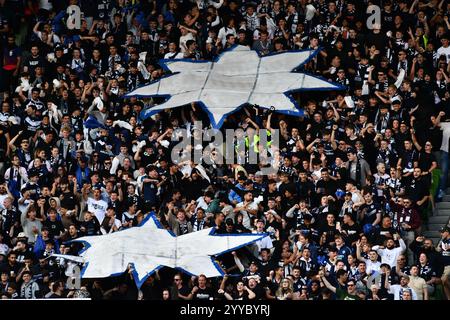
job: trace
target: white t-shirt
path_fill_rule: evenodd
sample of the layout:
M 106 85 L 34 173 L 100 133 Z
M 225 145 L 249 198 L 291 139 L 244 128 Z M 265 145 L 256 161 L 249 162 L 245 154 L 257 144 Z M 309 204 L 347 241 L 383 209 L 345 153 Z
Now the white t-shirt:
M 240 214 L 241 212 L 243 215 L 243 226 L 248 229 L 252 229 L 253 225 L 252 227 L 250 217 L 254 217 L 246 211 L 244 210 L 240 210 Z M 258 205 L 254 202 L 253 202 L 248 205 L 248 209 L 255 210 L 259 209 L 258 208 Z M 237 204 L 237 207 L 240 207 L 244 205 L 244 202 L 241 202 Z
M 204 199 L 204 196 L 199 197 L 196 201 L 197 203 L 196 210 L 196 212 L 198 208 L 201 208 L 205 210 L 208 208 L 208 205 Z
M 186 43 L 189 40 L 195 40 L 194 36 L 190 32 L 185 35 L 186 36 L 181 36 L 179 40 L 179 42 L 181 53 L 183 53 L 183 55 L 186 51 L 187 50 Z
M 450 63 L 450 46 L 449 46 L 446 48 L 445 49 L 442 45 L 437 51 L 437 58 L 438 58 L 442 55 L 444 55 L 446 58 L 447 63 Z
M 365 260 L 366 264 L 366 273 L 369 275 L 373 273 L 374 272 L 379 272 L 380 270 L 381 263 L 377 261 L 373 262 L 369 259 L 367 259 Z
M 394 294 L 394 300 L 403 300 L 402 293 L 403 295 L 403 291 L 408 290 L 410 290 L 412 296 L 412 300 L 417 300 L 417 295 L 415 291 L 412 288 L 408 287 L 404 288 L 400 286 L 402 285 L 396 284 L 398 285 L 391 285 L 389 291 L 389 293 Z
M 4 204 L 4 199 L 5 201 L 6 197 L 8 197 L 8 195 L 7 193 L 3 195 L 0 195 L 0 210 L 1 210 L 5 209 Z
M 392 269 L 395 265 L 396 267 L 396 262 L 399 255 L 401 255 L 406 248 L 406 246 L 403 240 L 399 238 L 400 247 L 398 247 L 391 249 L 386 248 L 382 249 L 377 248 L 380 246 L 375 246 L 371 249 L 377 250 L 377 252 L 381 257 L 381 262 L 388 264 Z
M 225 46 L 226 42 L 226 38 L 228 34 L 232 34 L 233 36 L 237 37 L 237 36 L 236 32 L 234 28 L 230 28 L 222 27 L 219 31 L 218 35 L 218 39 L 220 39 L 222 43 L 222 46 Z
M 114 224 L 117 228 L 118 230 L 122 225 L 122 224 L 119 219 L 115 218 L 114 223 Z M 108 233 L 102 226 L 100 229 L 100 230 L 102 234 L 106 234 L 114 232 L 113 231 L 113 230 L 112 226 Z
M 450 122 L 441 122 L 440 125 L 441 130 L 443 130 L 443 137 L 441 146 L 440 150 L 442 151 L 449 152 L 449 147 L 450 129 Z
M 39 7 L 40 9 L 44 9 L 50 11 L 53 7 L 52 3 L 48 0 L 40 0 L 39 3 Z
M 54 34 L 52 36 L 52 41 L 54 44 L 58 43 L 62 42 L 61 41 L 58 35 Z M 42 33 L 41 31 L 37 31 L 35 34 L 38 36 L 40 40 L 44 39 L 42 37 Z
M 180 59 L 184 58 L 184 55 L 180 52 L 176 53 L 175 57 L 174 54 L 175 53 L 169 52 L 164 55 L 164 59 Z
M 93 213 L 94 213 L 100 224 L 102 222 L 105 216 L 105 213 L 107 209 L 107 203 L 103 200 L 96 200 L 93 198 L 89 197 L 87 201 L 88 212 L 89 211 Z
M 271 239 L 270 236 L 267 236 L 255 242 L 258 248 L 258 252 L 262 251 L 260 250 L 263 249 L 271 249 L 273 248 L 273 244 Z

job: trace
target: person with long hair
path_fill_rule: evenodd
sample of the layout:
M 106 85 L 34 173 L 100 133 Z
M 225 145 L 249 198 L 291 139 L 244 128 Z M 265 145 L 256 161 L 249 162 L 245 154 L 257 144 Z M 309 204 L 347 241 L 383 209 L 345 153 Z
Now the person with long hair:
M 293 286 L 292 282 L 293 281 L 288 278 L 284 278 L 281 282 L 281 283 L 279 287 L 275 293 L 275 296 L 277 300 L 292 300 L 293 298 Z
M 243 281 L 238 281 L 232 291 L 230 295 L 230 293 L 226 291 L 225 287 L 228 277 L 229 276 L 225 275 L 221 283 L 220 287 L 218 291 L 219 294 L 223 294 L 226 299 L 229 300 L 250 300 L 255 299 L 256 295 L 255 294 L 250 288 L 245 285 Z

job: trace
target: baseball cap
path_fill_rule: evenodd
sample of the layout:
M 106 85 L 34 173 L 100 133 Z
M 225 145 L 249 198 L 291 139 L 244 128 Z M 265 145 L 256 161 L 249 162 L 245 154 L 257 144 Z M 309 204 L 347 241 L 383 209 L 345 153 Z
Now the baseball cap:
M 27 238 L 26 234 L 24 232 L 20 232 L 17 237 L 18 239 L 21 238 Z
M 450 232 L 450 227 L 448 226 L 443 226 L 440 230 L 441 233 L 448 232 Z

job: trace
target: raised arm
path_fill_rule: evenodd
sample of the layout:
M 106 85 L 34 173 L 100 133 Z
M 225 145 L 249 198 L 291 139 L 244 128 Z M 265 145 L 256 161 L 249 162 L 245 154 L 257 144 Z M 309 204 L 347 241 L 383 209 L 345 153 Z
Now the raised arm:
M 272 133 L 271 122 L 272 113 L 269 113 L 266 123 L 266 129 L 271 131 Z
M 9 145 L 9 146 L 13 152 L 17 149 L 14 144 L 15 142 L 23 132 L 24 131 L 19 131 L 17 135 L 13 138 L 10 140 Z
M 313 148 L 315 144 L 320 142 L 320 138 L 317 138 L 311 142 L 306 148 L 307 152 L 310 153 L 312 152 L 312 148 Z
M 299 208 L 299 206 L 300 205 L 296 204 L 290 208 L 286 213 L 286 217 L 291 218 L 295 217 L 294 216 L 294 214 L 295 210 Z
M 245 270 L 245 269 L 241 261 L 237 255 L 235 251 L 233 251 L 232 254 L 234 258 L 234 260 L 236 264 L 240 271 L 240 272 L 244 272 Z
M 37 35 L 39 31 L 38 30 L 39 26 L 41 22 L 39 20 L 35 25 L 33 29 L 33 33 L 35 33 Z
M 399 243 L 402 254 L 407 248 L 406 244 L 403 239 L 399 236 L 398 237 Z
M 336 293 L 336 287 L 332 286 L 330 282 L 329 282 L 323 274 L 323 271 L 319 271 L 322 273 L 319 276 L 324 285 L 331 291 L 334 293 Z
M 414 9 L 418 2 L 418 0 L 415 0 L 412 4 L 410 8 L 408 13 L 411 14 L 415 13 L 414 12 Z
M 358 260 L 361 261 L 365 261 L 365 260 L 361 255 L 361 244 L 359 240 L 358 240 L 356 244 L 356 255 Z

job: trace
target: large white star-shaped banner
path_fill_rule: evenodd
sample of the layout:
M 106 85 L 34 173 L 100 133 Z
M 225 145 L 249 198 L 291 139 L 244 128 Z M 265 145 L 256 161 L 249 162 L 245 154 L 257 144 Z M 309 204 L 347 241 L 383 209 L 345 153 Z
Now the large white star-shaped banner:
M 294 92 L 312 90 L 344 90 L 343 86 L 327 81 L 316 76 L 294 71 L 306 63 L 317 54 L 319 50 L 290 51 L 260 57 L 257 52 L 246 46 L 237 45 L 223 53 L 214 61 L 197 61 L 184 59 L 160 60 L 160 64 L 171 73 L 149 84 L 136 89 L 128 93 L 125 97 L 162 97 L 167 98 L 165 102 L 142 111 L 141 118 L 144 119 L 165 109 L 173 108 L 196 102 L 208 113 L 213 128 L 219 128 L 227 116 L 246 104 L 257 105 L 266 108 L 273 108 L 275 111 L 300 116 L 304 114 L 290 94 Z
M 122 231 L 100 236 L 89 236 L 80 238 L 72 241 L 84 243 L 85 247 L 76 259 L 84 263 L 84 267 L 80 275 L 84 278 L 101 278 L 120 275 L 124 273 L 130 264 L 133 266 L 133 275 L 138 289 L 148 277 L 161 267 L 165 266 L 181 270 L 191 275 L 198 275 L 203 274 L 207 277 L 220 276 L 224 274 L 219 265 L 214 261 L 214 257 L 242 247 L 264 238 L 268 234 L 215 234 L 215 228 L 206 229 L 177 237 L 161 226 L 154 213 L 149 213 L 139 226 L 126 229 Z M 64 258 L 63 254 L 58 256 Z

